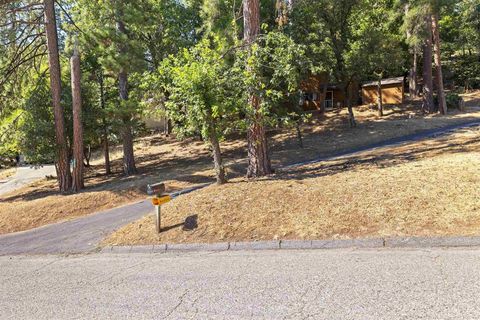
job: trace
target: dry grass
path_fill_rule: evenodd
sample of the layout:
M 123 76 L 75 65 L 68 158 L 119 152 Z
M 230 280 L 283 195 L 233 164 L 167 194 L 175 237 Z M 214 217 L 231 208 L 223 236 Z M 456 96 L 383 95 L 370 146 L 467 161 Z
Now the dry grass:
M 92 162 L 92 167 L 88 169 L 86 177 L 87 190 L 75 195 L 59 195 L 56 190 L 56 184 L 54 180 L 43 181 L 0 197 L 0 234 L 9 232 L 20 231 L 88 214 L 145 198 L 145 187 L 147 183 L 165 181 L 171 191 L 214 180 L 210 152 L 202 142 L 191 140 L 180 142 L 157 135 L 138 139 L 135 144 L 135 152 L 139 173 L 131 177 L 124 177 L 121 173 L 121 147 L 112 148 L 113 171 L 116 173 L 107 177 L 103 175 L 103 168 L 101 158 Z M 356 108 L 356 116 L 359 123 L 358 127 L 353 129 L 348 127 L 348 118 L 345 110 L 328 113 L 320 119 L 313 119 L 311 124 L 303 126 L 304 142 L 305 148 L 299 148 L 293 130 L 285 130 L 271 133 L 272 159 L 274 166 L 288 164 L 328 155 L 352 148 L 377 142 L 415 132 L 480 118 L 480 108 L 472 107 L 463 113 L 453 112 L 447 116 L 423 116 L 418 111 L 418 106 L 386 108 L 386 117 L 379 119 L 376 115 L 376 111 L 365 107 Z M 244 137 L 232 137 L 221 145 L 229 177 L 233 179 L 244 175 L 245 170 L 246 145 Z M 31 214 L 34 207 L 35 215 Z
M 281 172 L 267 179 L 252 181 L 237 179 L 224 186 L 213 186 L 176 199 L 164 206 L 162 220 L 166 229 L 159 235 L 155 234 L 153 217 L 149 216 L 124 227 L 105 240 L 105 244 L 145 244 L 171 242 L 210 242 L 232 240 L 308 239 L 368 237 L 404 235 L 428 236 L 439 235 L 466 235 L 479 234 L 480 228 L 480 129 L 471 129 L 436 140 L 430 140 L 402 146 L 384 148 L 339 160 L 301 167 L 289 172 Z M 193 231 L 184 231 L 178 226 L 186 217 L 194 214 L 198 216 L 199 227 Z
M 16 173 L 16 168 L 9 168 L 5 169 L 0 169 L 0 181 L 3 180 L 4 180 L 12 176 Z
M 465 105 L 468 107 L 476 107 L 480 106 L 480 90 L 476 90 L 478 91 L 474 91 L 467 93 L 461 95 L 464 101 L 465 101 Z

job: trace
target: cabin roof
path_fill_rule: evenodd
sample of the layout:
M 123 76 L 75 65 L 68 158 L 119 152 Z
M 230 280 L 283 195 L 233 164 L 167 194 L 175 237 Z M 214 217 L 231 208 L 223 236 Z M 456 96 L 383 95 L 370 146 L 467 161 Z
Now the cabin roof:
M 389 78 L 381 80 L 383 86 L 384 85 L 395 84 L 402 83 L 404 82 L 404 78 L 403 76 L 401 77 Z M 378 81 L 373 81 L 362 84 L 362 87 L 367 87 L 376 86 L 378 85 Z

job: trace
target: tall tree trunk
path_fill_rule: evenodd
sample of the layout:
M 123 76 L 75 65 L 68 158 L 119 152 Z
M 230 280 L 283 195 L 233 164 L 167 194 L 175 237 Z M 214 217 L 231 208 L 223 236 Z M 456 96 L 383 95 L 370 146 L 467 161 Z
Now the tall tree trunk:
M 131 120 L 128 116 L 124 116 L 123 121 L 123 126 L 121 132 L 123 143 L 123 167 L 125 175 L 131 175 L 137 173 L 135 162 L 133 144 L 133 136 L 132 129 Z M 122 66 L 120 71 L 118 75 L 119 95 L 121 101 L 126 102 L 128 101 L 128 75 L 123 66 Z M 123 11 L 119 10 L 119 17 L 117 17 L 117 29 L 120 33 L 127 34 L 125 25 L 121 19 L 123 15 Z M 119 49 L 120 55 L 126 55 L 126 49 L 124 45 L 120 44 Z
M 417 72 L 418 66 L 417 68 L 418 60 L 418 50 L 416 46 L 413 46 L 412 53 L 412 64 L 409 73 L 409 91 L 410 99 L 412 99 L 416 98 L 418 94 L 417 83 Z M 410 5 L 407 1 L 404 8 L 405 14 L 406 17 L 408 14 L 410 9 Z M 407 39 L 410 39 L 412 35 L 410 30 L 408 27 L 406 33 Z
M 409 74 L 409 88 L 410 98 L 412 99 L 416 98 L 418 94 L 417 83 L 418 55 L 417 48 L 415 47 L 413 48 L 412 59 L 412 65 Z
M 70 190 L 72 180 L 70 171 L 68 149 L 67 145 L 64 114 L 64 110 L 61 104 L 61 86 L 60 65 L 58 47 L 58 38 L 56 24 L 56 20 L 54 4 L 54 0 L 44 0 L 44 13 L 46 28 L 46 34 L 47 42 L 51 92 L 55 126 L 56 150 L 57 157 L 55 165 L 56 165 L 57 177 L 60 191 L 63 192 Z
M 109 151 L 109 145 L 108 134 L 104 132 L 103 143 L 104 158 L 105 166 L 105 175 L 110 175 L 111 173 L 111 169 Z
M 133 136 L 131 126 L 128 120 L 124 121 L 124 125 L 121 132 L 122 136 L 123 144 L 123 167 L 125 175 L 131 175 L 137 172 L 135 164 L 133 145 Z
M 212 148 L 213 157 L 216 176 L 216 183 L 218 184 L 222 184 L 226 183 L 225 170 L 222 161 L 221 150 L 219 142 L 216 131 L 213 125 L 210 125 L 209 132 L 209 141 Z
M 349 117 L 349 126 L 352 128 L 357 126 L 353 110 L 352 101 L 350 100 L 352 100 L 350 96 L 350 86 L 348 83 L 344 85 L 343 84 L 344 103 L 346 106 L 348 111 Z
M 82 111 L 81 88 L 81 80 L 80 57 L 76 49 L 70 60 L 71 72 L 71 78 L 73 121 L 73 172 L 72 191 L 77 192 L 84 188 L 84 180 L 83 176 L 84 166 L 83 162 L 84 158 L 83 128 L 82 121 Z
M 111 169 L 109 152 L 109 148 L 108 127 L 106 118 L 105 113 L 105 90 L 104 86 L 103 73 L 101 73 L 98 78 L 99 82 L 100 98 L 100 105 L 103 113 L 102 118 L 102 141 L 104 154 L 105 172 L 106 176 L 111 174 Z
M 382 76 L 379 76 L 377 88 L 377 92 L 378 110 L 378 115 L 379 117 L 383 117 L 383 105 L 382 86 Z
M 326 99 L 328 87 L 328 83 L 324 83 L 322 86 L 322 98 L 321 100 L 322 102 L 320 106 L 320 110 L 321 114 L 324 114 L 326 110 Z M 333 108 L 333 105 L 332 106 Z
M 434 56 L 435 68 L 436 72 L 437 88 L 437 92 L 439 108 L 440 113 L 445 115 L 447 112 L 447 108 L 444 89 L 443 78 L 442 66 L 441 59 L 441 53 L 440 40 L 438 20 L 438 13 L 434 13 L 436 14 L 432 14 L 432 28 L 433 36 Z
M 435 108 L 433 98 L 433 90 L 432 67 L 432 21 L 430 16 L 427 16 L 425 20 L 426 24 L 426 38 L 424 43 L 423 58 L 424 58 L 423 65 L 423 103 L 422 107 L 424 112 L 433 113 Z
M 265 130 L 263 117 L 260 111 L 260 100 L 253 92 L 253 87 L 248 101 L 252 108 L 252 114 L 249 119 L 250 123 L 247 133 L 248 151 L 248 160 L 247 177 L 258 177 L 270 174 L 272 173 L 271 162 L 270 162 L 268 146 Z M 260 32 L 260 9 L 259 0 L 244 0 L 243 4 L 244 26 L 244 40 L 247 44 L 251 44 L 257 37 Z

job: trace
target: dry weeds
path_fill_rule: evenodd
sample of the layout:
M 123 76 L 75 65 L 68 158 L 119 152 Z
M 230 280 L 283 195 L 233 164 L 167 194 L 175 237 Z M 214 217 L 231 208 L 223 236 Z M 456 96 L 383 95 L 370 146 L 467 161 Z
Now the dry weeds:
M 237 179 L 223 186 L 212 186 L 179 198 L 164 206 L 162 220 L 166 229 L 159 236 L 155 233 L 153 216 L 149 216 L 122 228 L 105 240 L 105 244 L 145 244 L 171 242 L 210 242 L 232 240 L 309 239 L 369 237 L 404 235 L 424 236 L 445 235 L 471 235 L 480 233 L 480 129 L 468 130 L 439 139 L 380 149 L 339 160 L 301 167 L 288 172 L 281 172 L 269 178 L 253 181 Z M 179 226 L 189 215 L 197 215 L 199 228 L 193 231 L 183 231 Z

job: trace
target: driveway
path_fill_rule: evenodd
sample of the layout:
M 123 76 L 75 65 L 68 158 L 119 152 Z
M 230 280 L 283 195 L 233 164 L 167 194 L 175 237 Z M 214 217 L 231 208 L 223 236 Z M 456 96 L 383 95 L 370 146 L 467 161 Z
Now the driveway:
M 175 254 L 97 254 L 73 256 L 0 257 L 0 313 L 2 319 L 327 319 L 478 319 L 480 312 L 480 249 L 384 250 L 339 250 L 235 252 Z
M 115 230 L 128 223 L 136 220 L 153 211 L 153 207 L 150 201 L 146 200 L 118 208 L 108 210 L 73 220 L 49 225 L 31 230 L 4 235 L 0 235 L 0 255 L 24 254 L 73 253 L 87 252 L 95 249 L 100 241 Z
M 8 193 L 27 185 L 31 183 L 44 178 L 49 175 L 56 176 L 56 171 L 54 165 L 47 165 L 39 167 L 30 167 L 28 166 L 18 167 L 15 175 L 4 181 L 0 183 L 0 195 Z

